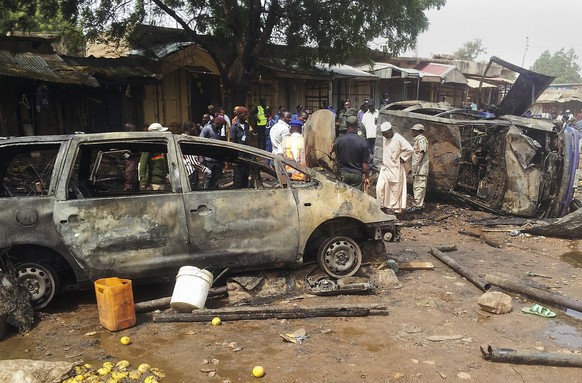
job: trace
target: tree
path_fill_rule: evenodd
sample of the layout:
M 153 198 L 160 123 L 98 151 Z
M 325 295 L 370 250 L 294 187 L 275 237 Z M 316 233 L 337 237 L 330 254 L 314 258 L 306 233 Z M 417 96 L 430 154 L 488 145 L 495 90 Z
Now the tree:
M 481 54 L 487 54 L 487 49 L 483 47 L 481 39 L 476 39 L 473 41 L 469 41 L 465 43 L 461 48 L 454 52 L 454 58 L 461 60 L 467 60 L 474 61 Z
M 74 21 L 74 15 L 76 11 L 76 4 L 71 0 L 63 0 L 59 2 L 55 0 L 0 0 L 0 35 L 5 35 L 12 34 L 16 32 L 26 33 L 31 32 L 40 32 L 47 33 L 62 38 L 66 48 L 70 52 L 77 52 L 83 41 L 84 37 L 80 28 Z
M 88 38 L 104 38 L 115 40 L 129 37 L 133 28 L 139 24 L 167 26 L 171 22 L 178 24 L 192 41 L 208 51 L 218 67 L 225 91 L 226 103 L 239 104 L 244 103 L 259 62 L 273 56 L 272 45 L 285 45 L 284 57 L 277 50 L 277 58 L 289 63 L 308 65 L 316 61 L 327 62 L 331 64 L 342 63 L 354 56 L 365 58 L 369 57 L 368 42 L 377 37 L 385 38 L 389 53 L 396 54 L 414 46 L 417 36 L 429 26 L 425 11 L 433 8 L 440 9 L 447 0 L 404 0 L 400 1 L 370 0 L 224 0 L 216 1 L 192 0 L 33 0 L 33 4 L 46 3 L 54 7 L 62 4 L 68 8 L 61 12 L 70 20 L 79 22 L 87 33 Z M 26 10 L 27 0 L 0 0 L 0 3 L 18 3 Z M 225 58 L 220 52 L 232 52 L 232 58 Z
M 576 62 L 578 58 L 573 48 L 566 52 L 564 48 L 562 48 L 553 54 L 552 54 L 547 50 L 543 52 L 530 69 L 533 71 L 548 75 L 555 76 L 554 83 L 578 83 L 582 82 L 582 79 L 579 72 L 581 68 Z

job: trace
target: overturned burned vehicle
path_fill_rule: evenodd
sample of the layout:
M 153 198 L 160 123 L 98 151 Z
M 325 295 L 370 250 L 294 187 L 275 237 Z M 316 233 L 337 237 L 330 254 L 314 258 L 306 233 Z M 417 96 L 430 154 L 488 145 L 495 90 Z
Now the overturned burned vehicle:
M 409 101 L 393 103 L 380 110 L 379 123 L 389 121 L 395 129 L 412 143 L 410 128 L 417 123 L 424 125 L 429 144 L 430 169 L 428 179 L 428 193 L 450 196 L 491 212 L 527 217 L 559 217 L 568 213 L 572 202 L 578 162 L 578 132 L 571 128 L 564 129 L 554 121 L 521 117 L 554 78 L 523 69 L 494 57 L 491 60 L 520 74 L 510 90 L 497 107 L 487 113 L 462 109 L 449 109 L 440 104 L 418 101 Z M 376 152 L 376 160 L 381 162 L 381 150 Z
M 289 267 L 297 267 L 312 256 L 329 275 L 337 277 L 353 275 L 362 263 L 361 243 L 369 239 L 381 243 L 393 240 L 398 234 L 394 216 L 383 213 L 375 199 L 340 182 L 328 179 L 323 174 L 255 148 L 219 141 L 160 132 L 136 132 L 12 138 L 0 139 L 0 226 L 1 268 L 14 271 L 19 280 L 31 291 L 35 308 L 45 307 L 59 290 L 90 287 L 97 278 L 115 276 L 136 280 L 155 281 L 157 277 L 167 276 L 174 277 L 181 266 L 192 265 L 217 272 Z M 168 170 L 162 190 L 128 189 L 125 180 L 126 163 L 132 154 L 154 153 L 165 162 Z M 204 175 L 189 180 L 185 159 L 194 156 L 218 163 L 218 183 L 213 187 L 203 187 Z M 248 186 L 238 188 L 233 169 L 248 170 Z M 301 180 L 290 179 L 289 170 L 302 174 Z

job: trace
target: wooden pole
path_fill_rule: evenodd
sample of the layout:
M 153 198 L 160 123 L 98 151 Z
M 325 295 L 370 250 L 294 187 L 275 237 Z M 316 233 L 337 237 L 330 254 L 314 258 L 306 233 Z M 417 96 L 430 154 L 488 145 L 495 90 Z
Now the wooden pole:
M 377 305 L 342 305 L 340 306 L 287 307 L 260 306 L 258 307 L 242 307 L 215 309 L 209 309 L 195 310 L 191 313 L 165 313 L 153 314 L 152 318 L 153 322 L 202 322 L 211 321 L 214 317 L 218 317 L 223 321 L 248 320 L 255 320 L 276 318 L 281 319 L 291 319 L 317 317 L 349 317 L 375 315 L 388 315 L 386 307 Z

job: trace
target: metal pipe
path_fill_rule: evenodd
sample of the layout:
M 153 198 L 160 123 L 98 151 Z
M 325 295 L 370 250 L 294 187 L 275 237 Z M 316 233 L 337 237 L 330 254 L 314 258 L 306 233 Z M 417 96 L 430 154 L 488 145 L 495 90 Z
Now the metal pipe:
M 582 355 L 580 354 L 552 353 L 535 351 L 520 351 L 512 349 L 502 348 L 495 349 L 489 345 L 485 351 L 481 346 L 481 351 L 484 359 L 493 362 L 519 364 L 552 366 L 565 367 L 582 367 Z
M 582 302 L 571 298 L 551 293 L 535 288 L 516 283 L 506 279 L 493 275 L 486 275 L 485 279 L 489 284 L 497 286 L 503 289 L 515 292 L 535 299 L 539 301 L 562 307 L 563 307 L 582 312 Z
M 480 278 L 471 271 L 466 268 L 458 263 L 454 260 L 434 247 L 431 247 L 431 254 L 462 276 L 472 283 L 482 291 L 486 292 L 490 287 Z

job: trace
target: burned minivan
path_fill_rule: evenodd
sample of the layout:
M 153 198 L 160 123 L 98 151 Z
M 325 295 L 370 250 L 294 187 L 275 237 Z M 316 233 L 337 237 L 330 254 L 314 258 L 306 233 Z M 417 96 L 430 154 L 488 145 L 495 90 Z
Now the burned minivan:
M 551 82 L 553 78 L 517 67 L 493 56 L 492 61 L 509 68 L 519 74 L 512 88 L 497 107 L 485 113 L 463 109 L 446 108 L 441 104 L 412 101 L 395 103 L 380 110 L 378 124 L 388 120 L 396 131 L 413 143 L 409 128 L 418 123 L 424 125 L 429 145 L 430 168 L 428 178 L 428 192 L 453 197 L 491 212 L 526 217 L 560 217 L 568 213 L 572 202 L 578 166 L 578 132 L 570 127 L 564 129 L 555 121 L 521 117 Z M 381 149 L 376 154 L 376 159 L 381 162 Z
M 5 138 L 0 140 L 0 239 L 1 269 L 13 271 L 30 292 L 35 308 L 42 308 L 51 302 L 59 290 L 90 287 L 96 279 L 114 276 L 143 281 L 154 281 L 161 277 L 174 277 L 181 266 L 191 265 L 217 272 L 297 267 L 310 258 L 317 260 L 322 269 L 333 277 L 351 276 L 358 270 L 362 262 L 361 244 L 368 239 L 383 244 L 397 237 L 395 216 L 383 213 L 375 199 L 338 181 L 332 181 L 320 173 L 262 150 L 226 142 L 160 132 L 131 132 Z M 127 162 L 132 156 L 140 157 L 151 152 L 155 158 L 165 162 L 166 176 L 156 188 L 127 187 Z M 215 164 L 210 175 L 186 165 L 191 158 Z M 238 168 L 248 176 L 241 180 L 233 176 Z M 303 177 L 289 177 L 290 170 Z M 215 182 L 204 182 L 214 175 Z

